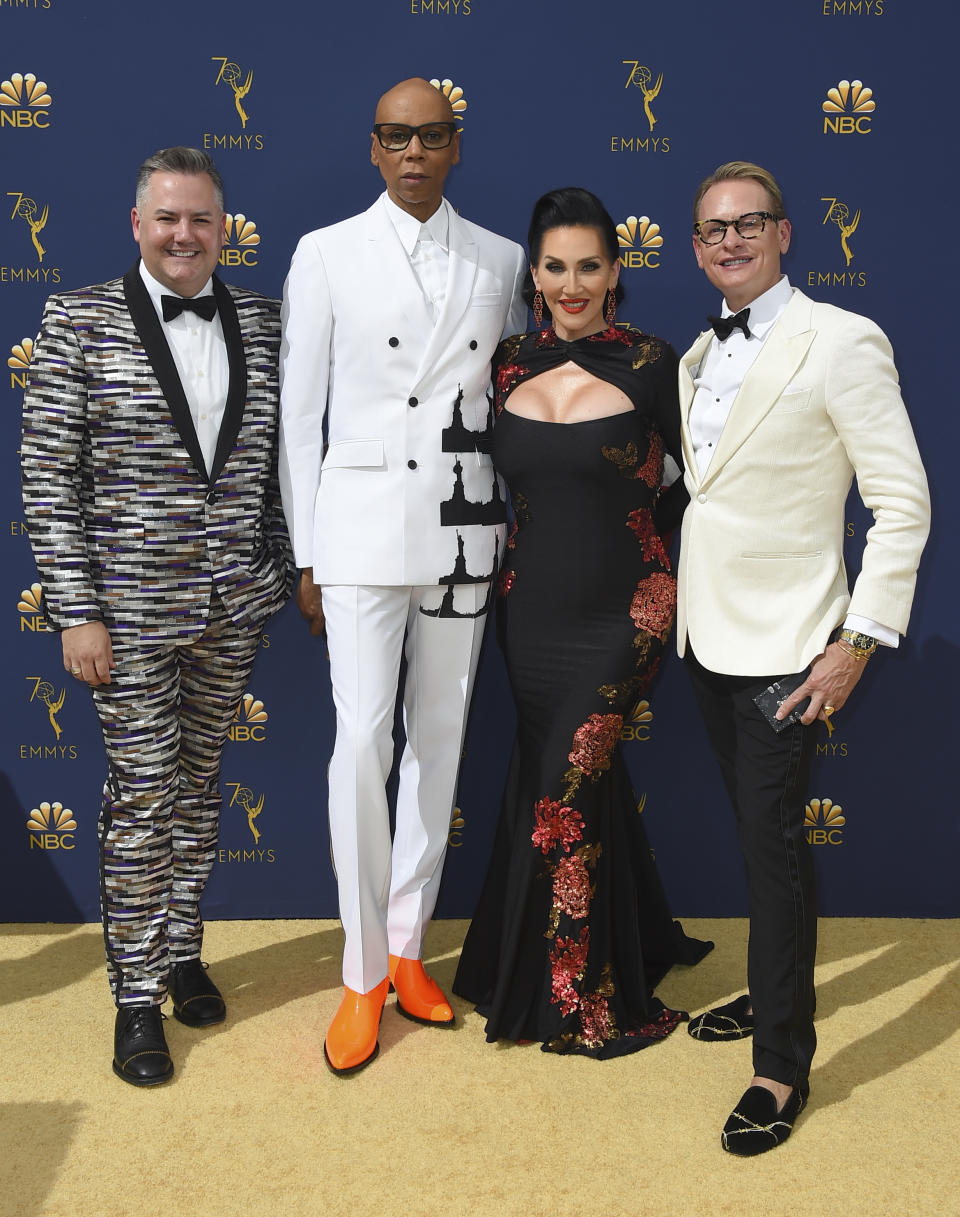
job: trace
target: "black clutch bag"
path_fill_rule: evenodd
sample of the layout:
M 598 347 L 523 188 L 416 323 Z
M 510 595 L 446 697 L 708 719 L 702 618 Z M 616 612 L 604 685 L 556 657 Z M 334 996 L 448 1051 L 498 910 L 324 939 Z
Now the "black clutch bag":
M 778 720 L 775 716 L 777 711 L 790 694 L 802 685 L 809 675 L 809 669 L 804 672 L 787 676 L 769 686 L 752 699 L 774 731 L 779 734 L 788 726 L 800 720 L 810 701 L 809 696 L 800 702 L 784 719 Z

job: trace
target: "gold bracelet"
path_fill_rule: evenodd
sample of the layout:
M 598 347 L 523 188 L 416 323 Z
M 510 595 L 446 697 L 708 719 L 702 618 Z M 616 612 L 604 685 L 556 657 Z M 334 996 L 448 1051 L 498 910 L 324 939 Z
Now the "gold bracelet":
M 859 648 L 855 648 L 841 639 L 837 639 L 835 644 L 843 651 L 858 661 L 865 661 L 873 652 Z

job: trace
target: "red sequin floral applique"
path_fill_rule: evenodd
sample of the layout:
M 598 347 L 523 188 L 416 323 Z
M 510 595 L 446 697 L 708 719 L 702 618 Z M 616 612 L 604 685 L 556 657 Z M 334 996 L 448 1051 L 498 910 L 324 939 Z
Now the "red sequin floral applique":
M 545 855 L 555 848 L 562 848 L 565 853 L 569 853 L 572 844 L 583 839 L 584 822 L 578 810 L 545 797 L 536 803 L 534 808 L 535 822 L 532 841 Z
M 595 889 L 591 882 L 586 862 L 579 852 L 572 856 L 561 858 L 554 869 L 553 882 L 553 911 L 565 913 L 573 919 L 581 920 L 587 916 Z
M 504 598 L 510 591 L 514 585 L 516 578 L 515 572 L 511 569 L 505 569 L 500 572 L 497 583 L 497 595 Z
M 637 471 L 635 476 L 643 480 L 647 486 L 654 489 L 659 487 L 663 476 L 664 457 L 665 451 L 663 440 L 658 432 L 652 432 L 650 439 L 650 445 L 646 461 Z
M 557 336 L 553 327 L 549 327 L 537 333 L 536 344 L 537 349 L 543 349 L 556 347 L 557 341 Z
M 568 758 L 572 764 L 588 775 L 609 770 L 612 754 L 623 727 L 623 717 L 619 714 L 610 714 L 602 715 L 594 712 L 575 732 L 573 746 Z
M 655 635 L 663 635 L 668 631 L 672 623 L 676 604 L 676 580 L 672 575 L 665 572 L 654 572 L 639 583 L 630 607 L 630 615 L 638 629 L 644 629 Z
M 573 983 L 583 978 L 589 946 L 590 928 L 586 925 L 581 930 L 578 938 L 557 938 L 550 952 L 552 1003 L 560 1005 L 561 1013 L 564 1018 L 578 1008 L 580 997 Z
M 640 542 L 643 556 L 645 561 L 658 561 L 666 570 L 670 570 L 670 563 L 661 538 L 656 529 L 651 511 L 644 508 L 638 508 L 629 513 L 627 523 Z
M 598 987 L 593 993 L 582 995 L 579 1015 L 582 1030 L 576 1041 L 591 1049 L 600 1048 L 605 1042 L 621 1037 L 607 999 L 615 993 L 610 964 L 604 966 Z
M 619 328 L 614 325 L 610 325 L 606 330 L 590 335 L 588 340 L 592 342 L 618 342 L 626 346 L 634 346 L 634 337 L 632 332 L 628 329 Z
M 515 385 L 528 373 L 529 369 L 520 364 L 508 363 L 503 365 L 498 369 L 495 386 L 496 392 L 496 411 L 498 418 L 502 411 L 505 398 Z

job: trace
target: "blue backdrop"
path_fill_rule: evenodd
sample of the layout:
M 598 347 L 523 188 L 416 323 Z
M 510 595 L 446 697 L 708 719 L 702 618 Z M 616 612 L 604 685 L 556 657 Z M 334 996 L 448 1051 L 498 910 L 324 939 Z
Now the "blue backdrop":
M 793 282 L 814 296 L 873 316 L 894 342 L 905 393 L 932 482 L 934 523 L 907 641 L 874 659 L 830 740 L 822 739 L 807 815 L 828 914 L 956 916 L 958 823 L 954 759 L 958 657 L 955 464 L 959 437 L 954 385 L 947 386 L 949 288 L 956 274 L 956 175 L 944 124 L 951 107 L 955 10 L 929 0 L 805 0 L 735 9 L 701 0 L 671 5 L 508 0 L 355 0 L 345 3 L 168 0 L 162 8 L 96 0 L 0 0 L 0 343 L 9 365 L 0 393 L 0 485 L 4 555 L 0 618 L 0 917 L 10 920 L 97 920 L 96 819 L 104 767 L 95 716 L 86 691 L 65 682 L 57 637 L 43 632 L 18 487 L 19 410 L 31 343 L 47 293 L 120 275 L 136 257 L 128 220 L 136 166 L 157 147 L 183 142 L 209 149 L 225 177 L 231 230 L 222 275 L 278 296 L 298 235 L 366 208 L 381 186 L 368 154 L 376 97 L 398 79 L 422 74 L 453 95 L 463 127 L 461 162 L 448 178 L 448 197 L 466 217 L 522 241 L 532 201 L 547 188 L 578 183 L 596 191 L 621 226 L 626 300 L 620 316 L 685 348 L 719 301 L 693 261 L 689 204 L 698 181 L 722 160 L 749 158 L 771 167 L 782 183 L 795 233 L 786 268 Z M 270 625 L 223 763 L 221 850 L 204 907 L 212 917 L 334 916 L 337 902 L 327 843 L 325 770 L 333 728 L 324 652 L 289 605 Z M 745 892 L 732 818 L 680 665 L 673 658 L 625 731 L 625 748 L 667 889 L 678 914 L 744 914 Z M 499 655 L 491 641 L 482 662 L 439 912 L 469 916 L 486 865 L 513 728 L 512 710 Z M 855 572 L 869 519 L 854 495 L 848 509 L 849 563 Z

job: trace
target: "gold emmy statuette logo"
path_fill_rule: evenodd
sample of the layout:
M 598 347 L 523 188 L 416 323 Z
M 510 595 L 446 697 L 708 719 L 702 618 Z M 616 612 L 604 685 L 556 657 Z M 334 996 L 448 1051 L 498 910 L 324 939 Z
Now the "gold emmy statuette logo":
M 648 699 L 640 699 L 634 708 L 629 722 L 625 721 L 621 731 L 620 737 L 624 742 L 639 741 L 647 741 L 650 737 L 650 725 L 654 719 Z
M 861 216 L 861 212 L 858 208 L 851 221 L 849 207 L 838 199 L 826 196 L 821 196 L 821 201 L 827 201 L 830 205 L 823 221 L 823 225 L 832 221 L 839 228 L 841 236 L 841 245 L 845 258 L 845 265 L 849 266 L 854 256 L 848 244 L 848 239 L 856 230 L 859 224 Z
M 244 108 L 242 103 L 248 94 L 252 85 L 253 73 L 252 68 L 248 71 L 242 85 L 240 82 L 243 75 L 240 66 L 224 57 L 211 57 L 211 61 L 221 63 L 215 84 L 223 82 L 229 85 L 233 91 L 236 110 L 241 120 L 241 126 L 245 129 L 249 117 Z
M 255 794 L 247 787 L 239 783 L 228 783 L 235 790 L 228 806 L 239 805 L 246 814 L 248 826 L 254 838 L 254 843 L 259 843 L 261 833 L 256 826 L 255 821 L 262 812 L 266 796 L 262 794 L 257 802 L 254 802 Z
M 870 134 L 872 120 L 869 116 L 877 109 L 871 89 L 858 80 L 851 82 L 842 79 L 837 86 L 829 89 L 821 108 L 825 115 L 823 131 L 838 134 Z
M 7 361 L 8 367 L 12 369 L 10 377 L 10 388 L 16 388 L 25 389 L 26 379 L 26 372 L 32 360 L 34 347 L 33 339 L 24 337 L 21 342 L 12 346 L 10 355 Z
M 263 702 L 255 698 L 249 692 L 244 695 L 237 709 L 229 733 L 229 739 L 234 742 L 263 742 L 266 737 L 266 730 L 264 725 L 269 718 Z
M 39 240 L 38 234 L 46 225 L 49 214 L 49 205 L 45 205 L 37 218 L 38 205 L 35 200 L 19 192 L 7 192 L 8 197 L 16 199 L 11 216 L 11 220 L 19 217 L 25 220 L 29 228 L 31 239 L 39 259 L 42 264 L 44 254 L 47 252 Z
M 838 845 L 843 843 L 842 827 L 846 824 L 842 807 L 828 798 L 813 798 L 806 804 L 804 821 L 807 832 L 807 840 L 812 846 L 825 844 Z
M 13 73 L 10 79 L 0 82 L 0 130 L 5 126 L 47 128 L 50 124 L 49 108 L 53 101 L 45 82 L 40 80 L 32 73 Z
M 454 113 L 454 117 L 462 122 L 463 115 L 467 108 L 467 104 L 462 88 L 455 86 L 449 78 L 441 80 L 434 78 L 429 83 L 445 95 L 450 102 Z
M 621 249 L 620 262 L 626 268 L 643 268 L 656 269 L 660 266 L 659 253 L 663 245 L 663 238 L 660 234 L 660 227 L 646 216 L 629 216 L 625 223 L 617 224 L 618 243 Z
M 452 848 L 456 848 L 462 846 L 463 842 L 462 838 L 465 825 L 465 820 L 461 808 L 455 806 L 452 813 L 450 824 L 450 830 L 448 836 L 448 845 Z
M 61 689 L 58 697 L 54 685 L 40 677 L 29 676 L 24 679 L 33 682 L 33 688 L 30 694 L 29 702 L 39 701 L 46 706 L 50 724 L 58 741 L 62 733 L 62 729 L 56 719 L 56 715 L 63 706 L 65 699 L 65 687 Z
M 74 833 L 78 826 L 73 811 L 65 808 L 60 801 L 48 802 L 44 801 L 30 812 L 26 825 L 31 834 L 29 848 L 50 851 L 59 849 L 70 850 L 74 848 Z
M 642 91 L 643 97 L 643 107 L 649 126 L 650 133 L 652 133 L 657 120 L 652 111 L 651 104 L 659 95 L 663 81 L 663 72 L 659 73 L 654 83 L 653 78 L 653 73 L 651 69 L 635 60 L 623 60 L 623 64 L 632 68 L 627 78 L 625 88 L 636 87 Z
M 228 213 L 225 218 L 226 240 L 220 254 L 219 261 L 221 266 L 257 266 L 257 248 L 260 244 L 261 238 L 257 230 L 256 223 L 241 213 L 233 215 Z
M 20 632 L 50 632 L 43 613 L 42 604 L 42 588 L 40 582 L 35 582 L 29 587 L 21 591 L 17 607 L 21 615 L 20 620 Z

